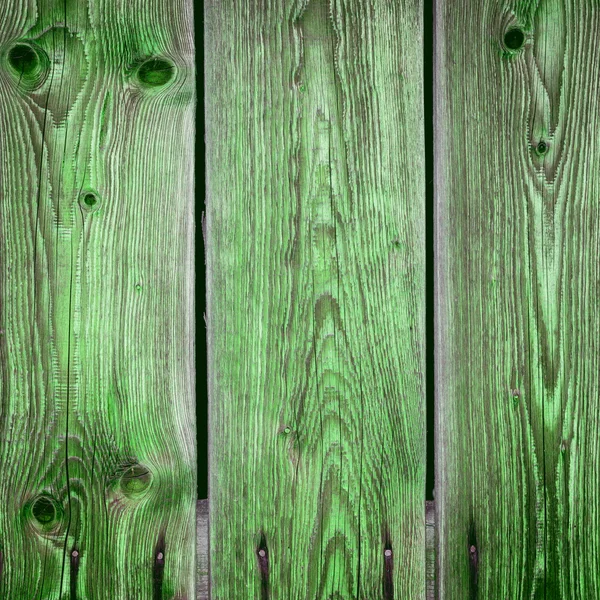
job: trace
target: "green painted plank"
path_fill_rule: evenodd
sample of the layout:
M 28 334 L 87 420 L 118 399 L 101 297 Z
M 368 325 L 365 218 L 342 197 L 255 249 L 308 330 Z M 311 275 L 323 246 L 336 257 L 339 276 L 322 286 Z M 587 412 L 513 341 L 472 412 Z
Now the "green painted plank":
M 206 212 L 210 418 L 210 505 L 211 591 L 213 599 L 321 598 L 359 599 L 425 598 L 424 209 L 424 159 L 422 90 L 422 7 L 419 0 L 275 2 L 208 0 L 205 6 L 207 197 Z
M 436 505 L 438 512 L 440 599 L 471 598 L 574 600 L 600 597 L 600 518 L 598 484 L 600 372 L 598 366 L 600 323 L 597 313 L 600 228 L 598 150 L 593 140 L 600 126 L 597 99 L 600 83 L 598 41 L 600 34 L 600 5 L 595 1 L 438 0 L 437 7 L 436 55 L 437 425 L 437 457 Z
M 0 474 L 0 597 L 15 599 L 191 599 L 195 591 L 195 462 L 193 306 L 193 159 L 195 94 L 191 1 L 173 0 L 167 6 L 157 0 L 4 0 L 0 5 Z

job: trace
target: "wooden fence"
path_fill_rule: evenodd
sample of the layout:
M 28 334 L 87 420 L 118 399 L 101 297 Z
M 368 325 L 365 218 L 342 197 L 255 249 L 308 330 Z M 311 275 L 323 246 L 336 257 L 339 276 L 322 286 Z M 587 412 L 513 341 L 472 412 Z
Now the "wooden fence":
M 213 598 L 421 599 L 558 599 L 600 599 L 599 505 L 598 498 L 600 347 L 599 289 L 600 177 L 595 140 L 599 132 L 600 6 L 596 1 L 437 0 L 432 36 L 424 36 L 434 11 L 417 0 L 285 0 L 240 2 L 208 0 L 206 4 L 207 214 L 211 420 L 210 505 L 211 588 Z M 435 377 L 435 507 L 425 505 L 426 376 Z M 426 269 L 435 269 L 434 326 L 435 365 L 425 361 Z M 434 196 L 426 209 L 426 147 L 434 147 Z M 425 266 L 428 211 L 434 211 L 434 262 Z M 434 61 L 432 82 L 424 81 L 428 61 Z M 432 119 L 434 133 L 426 139 L 424 123 Z
M 600 170 L 595 141 L 600 129 L 600 5 L 594 0 L 437 0 L 434 8 L 413 0 L 205 0 L 206 212 L 201 221 L 206 243 L 210 499 L 197 504 L 194 386 L 194 114 L 196 103 L 192 0 L 3 0 L 0 4 L 0 600 L 249 600 L 600 600 L 599 484 L 600 322 L 596 308 L 600 282 Z M 435 500 L 426 502 L 428 468 L 435 469 Z

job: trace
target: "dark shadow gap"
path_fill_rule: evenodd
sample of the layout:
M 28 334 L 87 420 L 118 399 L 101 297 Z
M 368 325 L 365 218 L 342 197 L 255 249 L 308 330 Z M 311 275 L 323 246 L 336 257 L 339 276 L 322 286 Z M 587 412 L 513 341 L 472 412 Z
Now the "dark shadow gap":
M 426 480 L 426 488 L 425 492 L 426 500 L 434 500 L 435 464 L 434 425 L 435 395 L 434 377 L 435 373 L 434 350 L 434 151 L 434 130 L 433 115 L 434 101 L 433 80 L 434 74 L 433 70 L 434 36 L 433 26 L 434 20 L 434 2 L 430 0 L 424 0 L 423 37 L 424 113 L 426 198 L 425 207 L 426 273 L 426 328 L 425 332 L 426 346 L 426 417 L 427 439 L 426 447 L 427 453 Z
M 202 0 L 195 0 L 194 23 L 196 54 L 196 85 L 197 93 L 196 116 L 195 161 L 195 220 L 196 226 L 195 295 L 196 347 L 196 412 L 197 434 L 197 488 L 198 498 L 203 499 L 208 497 L 208 396 L 207 373 L 207 342 L 205 318 L 206 306 L 206 279 L 204 239 L 202 229 L 202 218 L 205 208 L 205 195 L 206 191 L 205 176 L 205 113 L 204 90 L 204 5 Z

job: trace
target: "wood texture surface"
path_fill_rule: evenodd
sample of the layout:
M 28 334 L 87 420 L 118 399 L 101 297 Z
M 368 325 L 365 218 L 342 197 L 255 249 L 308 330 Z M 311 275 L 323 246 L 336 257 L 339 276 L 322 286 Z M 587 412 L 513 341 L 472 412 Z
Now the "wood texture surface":
M 431 501 L 427 501 L 425 506 L 426 528 L 426 535 L 425 539 L 426 543 L 426 600 L 436 600 L 436 567 L 437 542 L 435 516 L 435 502 Z
M 193 156 L 195 96 L 191 0 L 172 0 L 167 5 L 156 0 L 2 0 L 0 10 L 0 597 L 14 599 L 88 599 L 183 600 L 195 594 L 195 463 L 193 307 Z
M 209 600 L 209 555 L 208 551 L 209 539 L 209 525 L 208 521 L 209 511 L 208 499 L 198 500 L 196 519 L 197 528 L 196 533 L 197 537 L 196 586 L 196 600 Z
M 437 466 L 436 499 L 439 546 L 440 599 L 580 600 L 600 597 L 600 545 L 599 464 L 600 321 L 598 313 L 600 220 L 598 197 L 600 186 L 599 153 L 595 141 L 600 126 L 597 99 L 600 81 L 600 5 L 595 1 L 438 0 L 436 31 L 436 101 L 437 417 L 436 436 Z
M 424 219 L 424 173 L 422 87 L 422 7 L 419 0 L 276 2 L 208 0 L 205 6 L 207 200 L 206 212 L 210 417 L 210 488 L 211 591 L 213 599 L 361 599 L 424 598 L 425 591 Z

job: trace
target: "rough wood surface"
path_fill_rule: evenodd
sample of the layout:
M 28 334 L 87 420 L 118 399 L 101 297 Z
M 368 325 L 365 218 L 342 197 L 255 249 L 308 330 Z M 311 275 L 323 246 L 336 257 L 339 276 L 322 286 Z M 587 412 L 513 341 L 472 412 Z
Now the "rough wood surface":
M 361 0 L 247 2 L 207 0 L 205 7 L 207 190 L 206 213 L 210 415 L 210 487 L 211 592 L 213 600 L 299 598 L 369 599 L 420 598 L 425 597 L 424 244 L 424 172 L 422 91 L 422 7 L 419 0 L 368 2 Z
M 426 568 L 426 600 L 436 600 L 436 549 L 437 543 L 435 517 L 435 503 L 432 501 L 427 501 L 426 504 Z
M 600 87 L 600 6 L 597 1 L 551 0 L 438 0 L 436 33 L 437 305 L 437 456 L 436 507 L 438 512 L 440 600 L 463 598 L 527 600 L 581 600 L 600 597 L 600 513 L 598 497 L 600 386 L 600 319 L 598 315 L 600 219 L 600 158 L 596 139 L 600 126 L 597 98 Z
M 196 600 L 209 600 L 209 556 L 208 551 L 209 537 L 209 526 L 208 522 L 209 510 L 208 499 L 198 500 L 197 507 L 197 550 L 196 573 Z
M 193 156 L 195 95 L 191 1 L 141 0 L 2 0 L 0 10 L 0 598 L 182 600 L 195 594 L 195 468 L 193 305 Z

